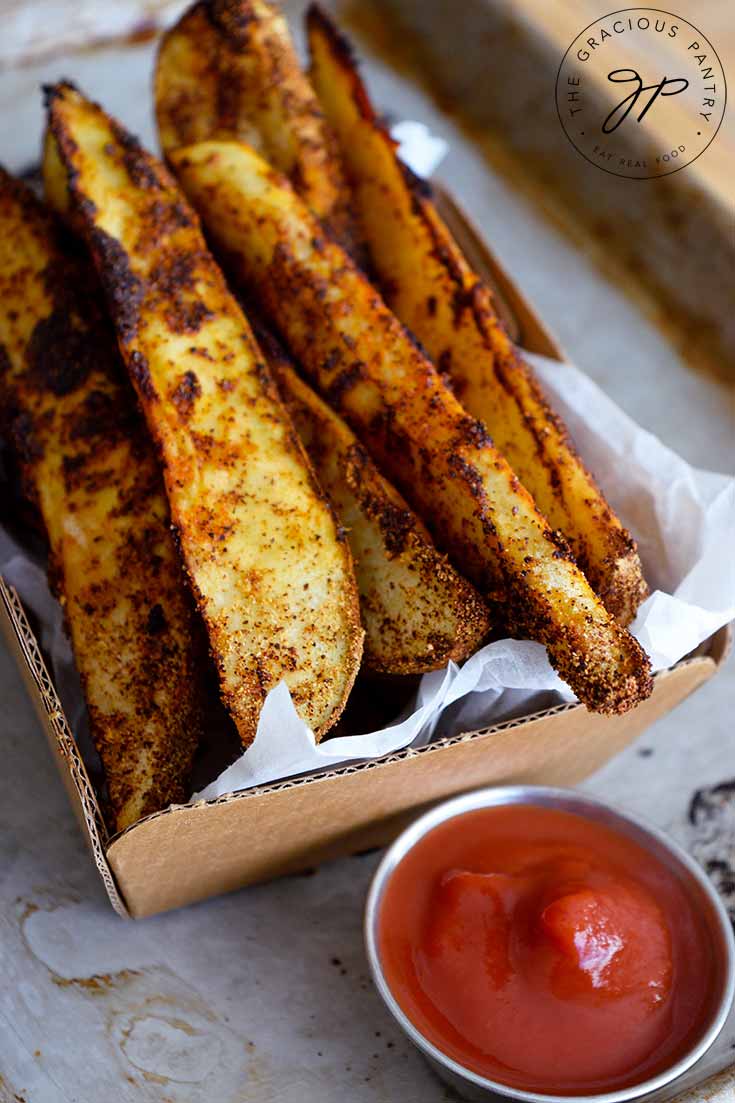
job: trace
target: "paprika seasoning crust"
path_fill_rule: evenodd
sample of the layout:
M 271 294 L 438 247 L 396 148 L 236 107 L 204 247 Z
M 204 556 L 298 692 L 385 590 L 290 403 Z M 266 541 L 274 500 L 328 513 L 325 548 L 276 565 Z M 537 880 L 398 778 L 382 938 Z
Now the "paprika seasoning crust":
M 353 683 L 363 650 L 358 598 L 349 548 L 282 404 L 247 321 L 207 249 L 198 222 L 165 167 L 126 136 L 121 126 L 67 83 L 49 92 L 49 131 L 44 164 L 51 196 L 63 193 L 56 177 L 63 172 L 71 202 L 104 284 L 120 347 L 161 458 L 172 521 L 219 676 L 221 695 L 246 746 L 253 739 L 267 691 L 284 679 L 299 713 L 319 736 L 337 720 Z
M 234 275 L 255 298 L 302 368 L 323 395 L 337 396 L 338 410 L 380 467 L 427 525 L 437 543 L 491 604 L 491 612 L 510 633 L 543 642 L 556 669 L 589 708 L 605 713 L 624 713 L 651 693 L 650 664 L 638 642 L 609 614 L 502 454 L 462 406 L 366 278 L 335 240 L 320 235 L 316 220 L 283 177 L 279 178 L 255 151 L 238 141 L 209 141 L 175 151 L 169 158 L 186 194 L 199 211 L 217 248 L 221 248 Z M 355 360 L 363 365 L 357 381 L 350 372 Z M 341 386 L 345 372 L 350 386 Z
M 357 224 L 336 141 L 325 121 L 319 102 L 299 63 L 284 16 L 276 6 L 263 0 L 204 0 L 193 5 L 163 37 L 157 59 L 154 94 L 161 145 L 166 155 L 177 147 L 213 137 L 242 138 L 257 148 L 281 171 L 286 173 L 312 210 L 351 252 L 359 251 Z
M 401 163 L 393 140 L 374 112 L 349 43 L 325 13 L 314 3 L 308 11 L 307 26 L 311 57 L 311 75 L 327 119 L 337 137 L 353 193 L 371 265 L 389 306 L 422 343 L 431 359 L 447 374 L 454 392 L 469 412 L 486 423 L 494 441 L 553 527 L 563 532 L 579 565 L 605 605 L 622 624 L 629 623 L 648 592 L 634 540 L 621 523 L 578 454 L 563 421 L 551 408 L 531 369 L 514 346 L 497 314 L 492 295 L 470 266 L 433 204 L 431 190 Z
M 360 595 L 361 616 L 366 633 L 364 659 L 365 668 L 385 674 L 418 674 L 444 667 L 450 659 L 458 663 L 471 655 L 490 631 L 490 612 L 472 585 L 460 575 L 432 542 L 427 529 L 403 498 L 383 476 L 346 423 L 300 377 L 279 343 L 258 325 L 257 334 L 284 401 L 323 487 L 327 491 L 345 528 L 353 556 Z
M 122 830 L 143 816 L 189 798 L 189 771 L 201 732 L 202 689 L 197 671 L 198 628 L 169 525 L 168 506 L 155 453 L 119 358 L 114 334 L 100 306 L 101 291 L 90 267 L 73 255 L 49 214 L 25 186 L 0 170 L 0 401 L 8 434 L 22 468 L 24 486 L 39 508 L 49 542 L 50 580 L 61 603 L 87 705 L 92 739 L 100 756 L 106 784 L 107 821 L 112 831 Z

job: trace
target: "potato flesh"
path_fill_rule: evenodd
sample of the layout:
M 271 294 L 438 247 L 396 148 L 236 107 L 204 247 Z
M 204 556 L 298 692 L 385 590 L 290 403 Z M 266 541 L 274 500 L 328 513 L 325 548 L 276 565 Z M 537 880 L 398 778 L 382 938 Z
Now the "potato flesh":
M 97 107 L 63 84 L 52 91 L 49 124 L 67 174 L 73 206 L 84 221 L 87 239 L 106 288 L 123 355 L 162 458 L 166 488 L 184 560 L 219 673 L 222 697 L 246 746 L 253 739 L 265 694 L 282 679 L 287 683 L 298 711 L 319 735 L 337 720 L 356 675 L 362 647 L 357 591 L 348 548 L 278 396 L 251 331 L 206 248 L 196 219 L 166 171 Z
M 376 118 L 345 42 L 322 13 L 311 9 L 308 23 L 312 62 L 311 75 L 328 120 L 337 136 L 354 194 L 361 225 L 387 304 L 419 339 L 434 362 L 447 372 L 463 406 L 487 425 L 493 439 L 551 524 L 565 534 L 580 565 L 608 609 L 623 623 L 629 623 L 647 592 L 635 543 L 615 515 L 577 453 L 562 421 L 550 408 L 530 368 L 518 354 L 498 318 L 490 293 L 471 269 L 425 191 L 412 182 L 399 161 L 392 140 Z
M 91 734 L 101 759 L 107 785 L 111 828 L 119 831 L 147 814 L 189 798 L 188 778 L 201 727 L 201 684 L 196 674 L 193 613 L 172 535 L 161 474 L 120 361 L 114 337 L 95 300 L 102 295 L 89 271 L 66 254 L 48 214 L 24 186 L 0 172 L 0 363 L 0 389 L 12 439 L 18 451 L 26 489 L 37 504 L 49 539 L 51 574 L 64 611 L 88 708 Z
M 447 550 L 457 566 L 501 612 L 512 629 L 543 642 L 560 673 L 589 707 L 605 712 L 623 712 L 651 691 L 649 664 L 639 645 L 610 617 L 500 453 L 493 446 L 482 425 L 469 416 L 372 287 L 337 243 L 324 237 L 319 226 L 285 180 L 242 142 L 208 142 L 173 152 L 170 158 L 183 186 L 233 270 L 256 296 L 297 359 L 328 401 L 344 416 L 378 463 L 429 526 L 439 546 Z

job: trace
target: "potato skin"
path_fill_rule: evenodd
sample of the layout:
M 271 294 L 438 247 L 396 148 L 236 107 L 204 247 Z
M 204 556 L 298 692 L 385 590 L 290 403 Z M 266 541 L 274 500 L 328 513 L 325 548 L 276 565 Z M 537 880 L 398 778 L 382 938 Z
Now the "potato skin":
M 313 212 L 350 251 L 357 249 L 357 225 L 336 139 L 325 121 L 316 95 L 300 66 L 286 20 L 279 8 L 265 0 L 203 0 L 189 8 L 163 38 L 157 56 L 154 91 L 160 142 L 165 154 L 178 147 L 210 138 L 236 138 L 249 142 L 290 179 Z
M 288 417 L 249 326 L 206 247 L 197 219 L 166 170 L 110 117 L 66 83 L 49 90 L 49 126 L 64 168 L 71 198 L 104 285 L 120 348 L 162 460 L 165 484 L 181 552 L 219 674 L 221 695 L 246 746 L 253 740 L 265 694 L 283 679 L 289 687 L 297 710 L 319 736 L 332 725 L 342 711 L 359 666 L 363 636 L 350 550 Z
M 350 542 L 358 583 L 362 621 L 366 632 L 364 658 L 365 668 L 384 674 L 418 674 L 444 667 L 451 660 L 459 663 L 473 653 L 490 630 L 489 611 L 473 586 L 458 573 L 432 543 L 428 531 L 403 498 L 381 474 L 348 425 L 300 377 L 278 341 L 258 325 L 255 330 L 282 397 L 325 491 L 329 494 Z
M 191 763 L 201 734 L 202 687 L 197 671 L 198 627 L 169 525 L 169 513 L 159 466 L 118 354 L 113 332 L 100 306 L 102 294 L 91 268 L 72 255 L 53 220 L 27 188 L 0 170 L 0 395 L 5 426 L 20 462 L 25 489 L 40 511 L 50 546 L 50 578 L 62 606 L 87 704 L 91 734 L 101 760 L 107 787 L 108 822 L 112 831 L 120 831 L 142 817 L 188 798 Z
M 201 214 L 235 277 L 247 286 L 327 401 L 348 421 L 375 460 L 428 525 L 436 542 L 491 603 L 491 609 L 514 634 L 522 634 L 546 644 L 552 663 L 588 707 L 606 713 L 624 712 L 651 692 L 650 665 L 639 644 L 609 615 L 568 553 L 479 421 L 468 415 L 432 365 L 339 244 L 329 238 L 283 178 L 243 143 L 204 142 L 172 153 L 171 161 L 184 189 Z
M 497 315 L 491 293 L 473 271 L 432 203 L 430 189 L 401 164 L 390 136 L 375 115 L 348 43 L 327 16 L 314 4 L 307 15 L 312 78 L 327 118 L 340 142 L 372 264 L 389 306 L 419 339 L 436 365 L 447 374 L 463 406 L 486 424 L 495 442 L 552 525 L 564 533 L 583 571 L 609 611 L 623 624 L 629 623 L 648 592 L 635 542 L 616 516 L 578 454 L 562 419 L 551 409 L 529 365 L 520 357 Z

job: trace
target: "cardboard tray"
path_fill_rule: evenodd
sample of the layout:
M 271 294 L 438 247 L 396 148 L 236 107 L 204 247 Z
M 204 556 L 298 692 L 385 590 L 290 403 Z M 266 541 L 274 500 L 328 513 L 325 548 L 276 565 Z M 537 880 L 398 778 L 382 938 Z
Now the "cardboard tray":
M 652 696 L 626 716 L 609 718 L 589 713 L 582 705 L 563 705 L 494 726 L 435 741 L 420 749 L 407 749 L 379 759 L 255 788 L 193 805 L 178 805 L 147 817 L 114 837 L 108 834 L 95 793 L 39 647 L 17 594 L 0 579 L 0 624 L 16 659 L 113 908 L 119 915 L 140 918 L 280 875 L 311 868 L 323 861 L 386 843 L 412 818 L 433 802 L 477 786 L 513 782 L 573 785 L 586 778 L 715 674 L 731 646 L 731 629 L 723 627 L 692 656 L 655 676 Z M 512 334 L 528 349 L 561 360 L 557 344 L 459 208 L 445 193 L 438 196 L 440 209 L 471 261 L 493 287 Z

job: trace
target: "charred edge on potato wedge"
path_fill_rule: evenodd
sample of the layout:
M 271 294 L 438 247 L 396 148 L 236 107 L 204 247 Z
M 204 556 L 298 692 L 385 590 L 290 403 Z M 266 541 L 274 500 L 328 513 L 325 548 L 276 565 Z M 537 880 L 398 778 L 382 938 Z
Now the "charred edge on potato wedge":
M 68 84 L 49 89 L 49 126 L 65 171 L 73 206 L 84 224 L 86 237 L 104 285 L 122 353 L 161 456 L 172 519 L 220 679 L 221 694 L 245 745 L 253 739 L 265 694 L 282 679 L 288 685 L 297 710 L 318 735 L 329 729 L 342 711 L 359 666 L 363 643 L 357 591 L 348 545 L 293 428 L 247 322 L 205 245 L 197 219 L 166 170 L 112 119 Z
M 242 139 L 261 151 L 279 170 L 287 174 L 308 205 L 352 253 L 357 247 L 356 222 L 336 140 L 324 121 L 319 102 L 298 60 L 285 17 L 276 6 L 261 0 L 205 0 L 192 6 L 163 38 L 158 54 L 155 77 L 155 100 L 161 147 L 167 155 L 174 148 L 212 137 Z
M 422 343 L 431 358 L 447 376 L 464 407 L 486 424 L 495 442 L 553 527 L 562 530 L 584 572 L 610 612 L 627 625 L 648 592 L 635 543 L 617 518 L 579 456 L 561 419 L 550 407 L 530 367 L 518 353 L 498 317 L 490 291 L 474 273 L 433 204 L 430 189 L 401 163 L 390 135 L 375 115 L 348 42 L 318 6 L 310 7 L 307 18 L 312 79 L 331 127 L 337 136 L 354 193 L 362 230 L 371 255 L 371 263 L 389 306 Z
M 428 531 L 403 498 L 381 474 L 348 425 L 301 379 L 279 342 L 259 325 L 255 331 L 284 401 L 323 486 L 333 502 L 351 546 L 360 596 L 361 615 L 366 633 L 364 663 L 367 668 L 384 674 L 418 674 L 444 667 L 449 660 L 460 662 L 473 653 L 490 630 L 490 612 L 472 585 L 459 575 L 431 541 Z
M 87 265 L 71 255 L 48 213 L 26 187 L 0 170 L 0 396 L 5 427 L 19 459 L 26 492 L 33 497 L 43 520 L 50 548 L 49 577 L 61 602 L 87 704 L 91 734 L 105 774 L 110 829 L 119 831 L 146 815 L 188 798 L 190 768 L 201 730 L 202 689 L 196 672 L 197 648 L 193 611 L 169 525 L 168 509 L 159 468 L 132 390 L 124 375 L 112 330 L 99 305 L 101 290 Z
M 428 525 L 439 545 L 490 601 L 508 630 L 545 643 L 556 669 L 590 708 L 607 713 L 623 712 L 651 693 L 650 666 L 639 644 L 611 617 L 500 452 L 493 445 L 484 426 L 465 411 L 432 365 L 339 244 L 327 237 L 286 180 L 243 143 L 204 142 L 172 153 L 172 166 L 235 277 L 253 294 L 296 358 L 330 404 L 343 415 L 376 461 Z

